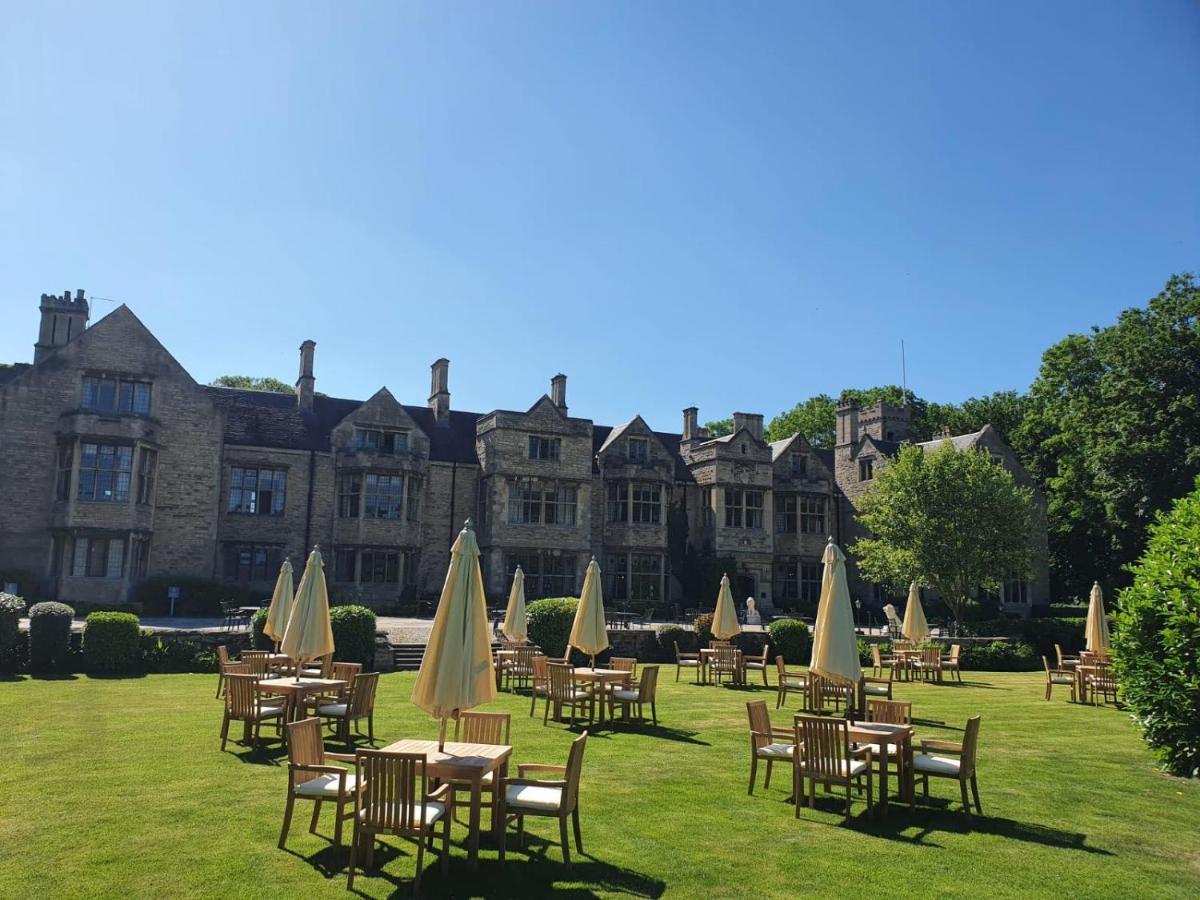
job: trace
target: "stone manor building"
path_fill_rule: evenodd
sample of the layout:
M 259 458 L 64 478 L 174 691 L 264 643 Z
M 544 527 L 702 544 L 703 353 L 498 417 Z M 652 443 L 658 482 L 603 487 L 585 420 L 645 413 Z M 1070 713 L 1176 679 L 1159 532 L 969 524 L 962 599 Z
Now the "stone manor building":
M 681 433 L 655 431 L 638 414 L 612 428 L 569 413 L 566 376 L 559 374 L 529 408 L 478 413 L 451 409 L 448 360 L 433 361 L 428 404 L 407 406 L 383 388 L 365 401 L 332 398 L 316 392 L 314 341 L 302 342 L 294 395 L 199 385 L 125 305 L 89 326 L 90 304 L 82 291 L 43 296 L 33 362 L 0 367 L 0 572 L 22 577 L 26 593 L 74 602 L 120 602 L 139 580 L 151 576 L 195 577 L 239 584 L 268 595 L 283 557 L 302 565 L 308 547 L 321 545 L 333 596 L 379 606 L 436 598 L 446 570 L 450 545 L 467 517 L 476 524 L 489 598 L 502 603 L 516 565 L 524 567 L 528 597 L 577 594 L 590 557 L 601 561 L 608 602 L 635 600 L 659 607 L 710 605 L 716 596 L 683 596 L 684 558 L 717 557 L 732 569 L 737 599 L 754 595 L 766 611 L 816 603 L 821 583 L 820 555 L 828 535 L 845 544 L 855 535 L 854 504 L 907 435 L 907 409 L 839 407 L 837 447 L 832 451 L 812 449 L 801 435 L 766 443 L 759 414 L 735 413 L 733 433 L 712 439 L 699 425 L 697 408 L 684 409 Z M 1007 584 L 1001 600 L 1016 612 L 1049 600 L 1044 558 L 1035 579 Z M 958 446 L 985 448 L 1027 485 L 1029 477 L 995 431 L 953 437 Z M 877 605 L 886 595 L 855 578 L 853 593 L 864 605 Z

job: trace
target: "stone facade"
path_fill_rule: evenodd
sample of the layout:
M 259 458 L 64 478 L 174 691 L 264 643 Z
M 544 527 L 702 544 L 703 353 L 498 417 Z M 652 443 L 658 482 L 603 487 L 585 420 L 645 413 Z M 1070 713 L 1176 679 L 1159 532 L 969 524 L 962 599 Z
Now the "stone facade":
M 698 410 L 684 409 L 682 433 L 655 432 L 639 415 L 614 428 L 568 414 L 566 376 L 559 374 L 529 409 L 471 413 L 452 409 L 447 359 L 434 361 L 427 405 L 403 405 L 384 387 L 365 402 L 326 397 L 316 390 L 314 342 L 301 343 L 295 395 L 199 386 L 124 305 L 88 329 L 89 304 L 80 293 L 43 297 L 34 362 L 0 369 L 0 572 L 19 574 L 28 593 L 71 601 L 118 602 L 145 576 L 191 576 L 240 584 L 268 594 L 284 556 L 301 566 L 310 546 L 321 546 L 333 595 L 379 607 L 436 598 L 455 535 L 469 517 L 477 529 L 488 596 L 502 603 L 516 565 L 524 567 L 528 596 L 576 594 L 590 558 L 602 563 L 606 599 L 665 607 L 711 605 L 713 596 L 684 596 L 680 568 L 687 553 L 707 555 L 731 570 L 738 603 L 753 594 L 764 612 L 816 603 L 822 550 L 828 537 L 847 544 L 855 534 L 854 503 L 870 485 L 862 465 L 884 465 L 907 435 L 907 410 L 881 406 L 840 408 L 836 451 L 815 450 L 800 436 L 767 443 L 761 414 L 735 413 L 733 434 L 711 439 L 697 424 Z M 989 450 L 1027 484 L 1028 477 L 993 430 L 954 439 Z M 1047 602 L 1048 581 L 1042 568 L 1019 602 Z M 855 595 L 870 604 L 873 587 L 855 582 Z

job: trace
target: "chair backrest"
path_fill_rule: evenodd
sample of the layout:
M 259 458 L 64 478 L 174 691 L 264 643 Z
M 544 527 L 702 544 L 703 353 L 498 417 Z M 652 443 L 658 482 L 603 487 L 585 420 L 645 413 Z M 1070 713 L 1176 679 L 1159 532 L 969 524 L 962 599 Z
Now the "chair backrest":
M 913 641 L 906 641 L 898 640 L 893 642 L 893 648 L 897 651 L 908 651 L 913 649 Z
M 1057 643 L 1054 645 L 1057 659 L 1057 668 L 1064 668 L 1064 655 L 1060 644 Z
M 974 772 L 976 767 L 976 754 L 981 717 L 977 715 L 969 718 L 966 724 L 962 745 L 962 753 L 960 759 L 960 773 L 964 777 Z
M 658 664 L 643 667 L 639 688 L 639 702 L 645 703 L 655 700 L 656 694 L 656 686 L 659 668 Z
M 752 740 L 756 749 L 768 745 L 771 741 L 771 724 L 767 705 L 765 701 L 747 701 L 747 709 Z
M 508 745 L 510 741 L 511 714 L 490 712 L 468 711 L 460 713 L 455 728 L 455 740 L 470 743 L 494 745 Z
M 551 700 L 557 701 L 574 699 L 574 694 L 576 687 L 574 668 L 566 664 L 553 663 L 548 665 L 549 673 L 549 695 Z
M 765 643 L 762 652 L 757 656 L 752 658 L 761 662 L 765 665 L 769 657 L 769 643 Z
M 614 670 L 629 672 L 632 675 L 636 674 L 637 658 L 615 657 L 611 657 L 609 663 L 608 667 Z
M 334 680 L 343 681 L 347 682 L 348 687 L 362 670 L 362 664 L 354 662 L 332 662 L 330 669 L 330 673 L 328 677 Z
M 960 659 L 961 649 L 961 645 L 957 644 L 952 644 L 950 648 L 949 659 L 950 663 L 958 663 Z
M 223 667 L 224 674 L 250 674 L 250 667 L 248 664 L 241 662 L 230 662 Z
M 937 646 L 925 647 L 921 650 L 922 657 L 922 666 L 932 668 L 941 668 L 941 649 Z
M 588 734 L 585 730 L 580 736 L 573 741 L 568 758 L 565 778 L 566 784 L 563 797 L 563 806 L 564 810 L 574 809 L 577 804 L 578 791 L 584 751 Z
M 347 715 L 351 717 L 364 717 L 372 714 L 376 690 L 380 673 L 376 672 L 356 674 L 351 682 L 350 689 L 350 696 Z
M 1045 673 L 1049 680 L 1051 673 L 1051 668 L 1049 664 L 1048 659 L 1044 654 L 1042 657 Z
M 724 647 L 730 647 L 732 642 L 725 640 L 710 640 L 709 645 L 709 649 L 716 649 Z
M 882 668 L 882 661 L 880 649 L 877 643 L 871 643 L 872 660 L 873 666 L 877 668 Z
M 728 671 L 733 671 L 737 664 L 737 656 L 738 652 L 736 648 L 729 644 L 716 647 L 716 663 L 721 670 Z
M 331 677 L 332 669 L 334 662 L 332 652 L 319 658 L 320 668 L 320 678 L 327 679 Z
M 785 677 L 787 673 L 785 661 L 783 655 L 780 654 L 775 657 L 777 672 L 781 680 Z
M 868 721 L 891 724 L 911 725 L 911 711 L 912 703 L 908 701 L 903 701 L 868 699 L 867 704 L 867 715 Z
M 230 663 L 230 658 L 228 653 L 228 649 L 226 645 L 218 645 L 217 649 L 217 653 L 219 664 L 222 669 Z
M 676 658 L 678 663 L 682 658 L 682 653 L 680 649 L 677 641 L 672 643 L 674 643 Z
M 287 728 L 289 765 L 303 766 L 324 765 L 325 755 L 321 723 L 318 718 L 313 717 L 287 724 Z
M 1093 652 L 1086 651 L 1080 651 L 1079 655 L 1080 665 L 1093 665 L 1096 660 L 1096 656 Z
M 526 644 L 515 647 L 514 670 L 519 673 L 528 675 L 533 673 L 533 660 L 538 654 L 537 648 L 531 645 Z
M 261 676 L 265 676 L 267 672 L 267 659 L 269 655 L 269 651 L 265 651 L 248 650 L 242 652 L 240 658 L 242 662 L 248 664 L 252 673 Z
M 258 675 L 251 673 L 234 673 L 227 671 L 226 676 L 226 705 L 231 718 L 240 719 L 249 719 L 255 717 L 257 706 L 257 699 L 255 685 L 259 679 Z
M 848 722 L 844 719 L 817 716 L 799 715 L 795 718 L 795 738 L 797 746 L 803 745 L 802 756 L 805 768 L 821 777 L 829 777 L 844 780 L 848 771 L 849 749 Z
M 545 685 L 549 678 L 549 663 L 547 657 L 541 654 L 536 654 L 532 659 L 533 675 L 534 682 Z
M 357 784 L 363 787 L 357 801 L 361 824 L 369 828 L 411 834 L 420 833 L 424 817 L 424 804 L 427 793 L 426 758 L 425 753 L 395 753 L 378 750 L 359 750 L 356 755 Z
M 1092 663 L 1096 670 L 1092 675 L 1093 683 L 1104 688 L 1111 688 L 1115 687 L 1115 677 L 1112 673 L 1111 663 L 1107 657 L 1103 657 L 1098 655 L 1094 655 Z

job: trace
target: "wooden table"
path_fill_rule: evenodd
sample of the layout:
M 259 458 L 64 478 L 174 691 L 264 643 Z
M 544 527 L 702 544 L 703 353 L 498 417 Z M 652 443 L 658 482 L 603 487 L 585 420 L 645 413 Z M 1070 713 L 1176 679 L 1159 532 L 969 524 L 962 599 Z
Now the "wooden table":
M 718 652 L 716 648 L 701 648 L 699 652 L 701 682 L 708 684 L 709 669 Z M 735 650 L 735 670 L 732 674 L 735 683 L 743 683 L 744 670 L 742 665 L 743 655 L 742 650 Z
M 439 751 L 437 741 L 408 739 L 395 742 L 384 747 L 384 751 L 399 753 L 423 753 L 426 757 L 426 772 L 431 777 L 446 780 L 461 780 L 469 783 L 471 800 L 469 824 L 469 869 L 475 871 L 478 867 L 478 857 L 481 810 L 481 789 L 484 776 L 493 771 L 492 833 L 497 842 L 504 840 L 505 798 L 505 785 L 509 758 L 513 748 L 507 745 L 495 745 L 453 742 L 445 742 L 443 750 Z
M 878 762 L 880 789 L 879 809 L 881 815 L 886 815 L 888 804 L 888 792 L 887 788 L 889 755 L 887 749 L 889 743 L 896 745 L 898 754 L 900 789 L 901 797 L 908 803 L 913 804 L 915 790 L 913 773 L 912 726 L 872 722 L 850 722 L 848 726 L 850 740 L 855 743 L 879 746 Z
M 599 668 L 581 667 L 574 670 L 576 680 L 580 681 L 596 683 L 600 691 L 599 697 L 600 701 L 599 723 L 603 723 L 605 719 L 605 694 L 610 685 L 627 683 L 631 675 L 629 671 Z
M 285 722 L 292 722 L 300 719 L 304 710 L 303 699 L 310 695 L 337 692 L 348 687 L 348 682 L 343 680 L 286 676 L 261 679 L 255 684 L 258 692 L 279 695 L 285 699 Z

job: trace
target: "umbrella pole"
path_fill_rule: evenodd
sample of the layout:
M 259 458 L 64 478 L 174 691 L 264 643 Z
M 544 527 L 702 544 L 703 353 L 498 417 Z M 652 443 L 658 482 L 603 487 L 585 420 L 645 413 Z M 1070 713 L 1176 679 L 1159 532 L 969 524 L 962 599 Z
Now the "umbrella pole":
M 447 720 L 444 715 L 441 719 L 440 724 L 438 748 L 439 752 L 443 752 L 444 750 L 446 728 L 447 724 Z

